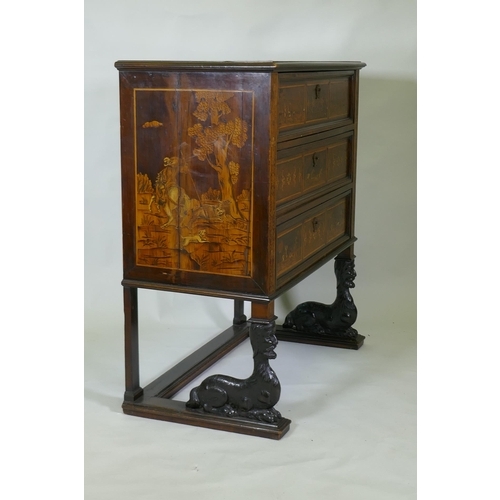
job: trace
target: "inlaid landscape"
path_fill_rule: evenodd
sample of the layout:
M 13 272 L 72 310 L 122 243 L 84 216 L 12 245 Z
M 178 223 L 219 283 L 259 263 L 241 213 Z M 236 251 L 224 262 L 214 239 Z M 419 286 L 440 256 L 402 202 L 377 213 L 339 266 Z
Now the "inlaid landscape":
M 239 276 L 251 276 L 251 240 L 253 156 L 252 152 L 253 130 L 253 94 L 246 92 L 199 90 L 186 91 L 164 90 L 145 91 L 136 90 L 136 261 L 137 265 Z M 178 123 L 175 111 L 180 105 L 190 107 L 188 123 Z

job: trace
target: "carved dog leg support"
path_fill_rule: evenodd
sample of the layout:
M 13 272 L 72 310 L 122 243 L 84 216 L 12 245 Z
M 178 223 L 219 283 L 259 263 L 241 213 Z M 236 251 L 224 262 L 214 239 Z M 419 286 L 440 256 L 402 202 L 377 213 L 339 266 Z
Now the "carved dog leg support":
M 300 304 L 286 316 L 284 323 L 278 331 L 279 339 L 284 340 L 357 349 L 362 345 L 364 338 L 352 326 L 357 318 L 357 310 L 349 289 L 354 288 L 354 281 L 356 274 L 354 267 L 354 258 L 349 258 L 344 255 L 340 255 L 335 260 L 335 273 L 337 280 L 337 293 L 335 301 L 331 304 L 325 304 L 311 301 Z
M 192 390 L 186 406 L 193 409 L 202 409 L 206 412 L 227 417 L 243 417 L 273 424 L 277 423 L 281 415 L 274 407 L 279 400 L 281 389 L 279 381 L 275 373 L 269 364 L 269 360 L 276 358 L 275 348 L 277 344 L 275 329 L 274 314 L 271 319 L 267 318 L 251 318 L 250 323 L 250 338 L 253 351 L 254 368 L 251 376 L 246 379 L 239 379 L 224 375 L 214 375 L 207 378 L 197 387 Z M 254 313 L 254 307 L 252 303 L 252 313 Z

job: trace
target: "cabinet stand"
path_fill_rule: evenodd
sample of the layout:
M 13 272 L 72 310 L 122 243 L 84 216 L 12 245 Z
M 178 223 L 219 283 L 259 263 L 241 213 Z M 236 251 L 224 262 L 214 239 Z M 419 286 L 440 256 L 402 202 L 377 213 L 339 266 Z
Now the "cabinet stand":
M 124 286 L 125 329 L 126 390 L 122 407 L 125 414 L 280 440 L 289 429 L 291 421 L 283 417 L 274 407 L 278 402 L 281 390 L 279 381 L 268 360 L 276 358 L 275 350 L 278 340 L 350 349 L 360 349 L 365 337 L 352 328 L 357 316 L 357 311 L 349 291 L 355 284 L 354 258 L 351 248 L 336 257 L 337 297 L 331 305 L 314 302 L 306 302 L 298 306 L 287 316 L 284 325 L 275 327 L 274 300 L 267 303 L 252 302 L 252 317 L 247 321 L 244 311 L 244 301 L 235 299 L 233 325 L 193 353 L 145 387 L 141 388 L 139 378 L 138 315 L 137 288 Z M 245 380 L 223 375 L 211 375 L 191 391 L 188 402 L 171 399 L 182 389 L 250 336 L 254 361 L 254 372 Z
M 274 352 L 277 342 L 274 332 L 274 304 L 252 303 L 252 320 L 242 322 L 243 301 L 235 301 L 235 316 L 233 325 L 142 389 L 139 384 L 139 367 L 137 305 L 137 288 L 125 287 L 125 323 L 126 390 L 122 409 L 126 414 L 275 439 L 280 439 L 289 429 L 291 421 L 282 417 L 273 407 L 280 395 L 279 383 L 267 360 L 276 356 Z M 191 408 L 185 402 L 172 399 L 175 394 L 250 336 L 253 345 L 255 370 L 246 381 L 220 375 L 209 377 L 199 387 L 197 397 L 199 404 L 194 404 L 194 397 L 190 398 Z M 235 401 L 221 402 L 219 412 L 214 404 L 223 400 L 225 387 L 234 393 Z

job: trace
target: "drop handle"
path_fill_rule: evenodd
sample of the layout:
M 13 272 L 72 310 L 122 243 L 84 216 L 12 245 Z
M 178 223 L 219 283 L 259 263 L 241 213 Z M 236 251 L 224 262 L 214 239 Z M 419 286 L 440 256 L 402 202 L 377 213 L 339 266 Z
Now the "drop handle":
M 319 99 L 320 97 L 321 91 L 321 87 L 318 83 L 315 88 L 315 99 Z
M 319 158 L 317 154 L 313 154 L 312 159 L 312 167 L 315 168 L 319 161 Z

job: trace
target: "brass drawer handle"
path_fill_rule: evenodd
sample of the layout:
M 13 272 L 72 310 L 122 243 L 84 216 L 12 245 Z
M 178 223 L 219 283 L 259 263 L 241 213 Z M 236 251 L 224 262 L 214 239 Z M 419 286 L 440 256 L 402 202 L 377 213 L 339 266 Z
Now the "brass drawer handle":
M 316 232 L 318 228 L 319 224 L 319 221 L 315 218 L 313 218 L 312 222 L 313 228 L 313 232 Z
M 318 83 L 315 88 L 315 98 L 318 99 L 320 98 L 321 88 L 321 87 Z

